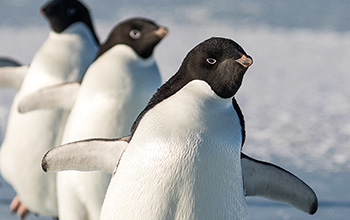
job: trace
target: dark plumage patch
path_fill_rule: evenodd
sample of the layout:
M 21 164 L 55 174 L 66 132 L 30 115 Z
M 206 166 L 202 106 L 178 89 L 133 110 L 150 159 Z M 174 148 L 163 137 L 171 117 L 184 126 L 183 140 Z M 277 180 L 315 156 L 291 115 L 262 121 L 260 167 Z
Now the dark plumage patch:
M 142 18 L 133 18 L 116 25 L 108 37 L 105 43 L 101 45 L 100 49 L 97 54 L 95 60 L 99 58 L 100 56 L 113 47 L 119 44 L 124 44 L 129 46 L 134 49 L 137 54 L 143 58 L 147 58 L 151 56 L 155 47 L 162 39 L 162 37 L 160 37 L 154 32 L 160 28 L 160 27 L 152 21 Z
M 0 60 L 0 67 L 11 66 L 20 66 L 21 64 L 15 60 L 11 59 L 12 58 L 1 57 Z
M 244 116 L 234 96 L 232 99 L 232 103 L 235 110 L 236 111 L 240 121 L 242 136 L 242 142 L 241 147 L 242 149 L 245 142 L 246 138 L 245 123 Z
M 77 0 L 52 0 L 42 7 L 40 10 L 43 15 L 48 18 L 51 27 L 55 32 L 60 33 L 62 32 L 71 25 L 77 22 L 82 22 L 86 24 L 90 29 L 94 37 L 97 44 L 99 45 L 99 40 L 96 34 L 94 29 L 89 11 L 87 7 Z
M 318 209 L 318 200 L 316 200 L 312 205 L 310 208 L 309 214 L 311 214 L 312 215 L 316 213 Z
M 47 153 L 46 153 L 43 159 L 41 164 L 42 168 L 43 171 L 46 172 L 47 172 L 48 168 L 49 170 L 49 165 L 46 159 L 46 157 Z

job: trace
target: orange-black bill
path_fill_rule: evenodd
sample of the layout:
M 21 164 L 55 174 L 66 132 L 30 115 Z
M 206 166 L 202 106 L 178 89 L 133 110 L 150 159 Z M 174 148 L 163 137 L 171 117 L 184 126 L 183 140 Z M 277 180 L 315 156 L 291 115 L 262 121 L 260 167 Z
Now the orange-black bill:
M 247 68 L 248 67 L 253 64 L 253 61 L 251 57 L 244 55 L 242 55 L 242 57 L 236 60 L 236 61 L 242 65 L 243 66 Z

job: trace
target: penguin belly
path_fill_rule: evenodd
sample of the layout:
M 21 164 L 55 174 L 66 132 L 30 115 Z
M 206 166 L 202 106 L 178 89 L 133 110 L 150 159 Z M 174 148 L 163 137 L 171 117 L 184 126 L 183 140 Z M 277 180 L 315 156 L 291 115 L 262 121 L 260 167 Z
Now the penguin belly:
M 108 189 L 101 213 L 101 219 L 247 219 L 246 203 L 243 191 L 243 185 L 240 161 L 240 150 L 242 138 L 239 119 L 229 100 L 222 100 L 210 91 L 206 93 L 203 98 L 199 93 L 198 96 L 188 95 L 188 91 L 193 89 L 208 90 L 207 84 L 202 82 L 195 82 L 188 85 L 171 97 L 158 104 L 147 113 L 140 122 L 128 147 L 125 151 L 117 167 Z

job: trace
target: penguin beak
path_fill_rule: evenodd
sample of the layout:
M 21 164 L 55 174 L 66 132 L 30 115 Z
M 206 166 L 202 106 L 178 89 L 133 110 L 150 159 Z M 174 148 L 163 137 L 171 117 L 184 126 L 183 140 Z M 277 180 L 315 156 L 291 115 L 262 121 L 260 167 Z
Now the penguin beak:
M 44 16 L 46 16 L 45 8 L 40 8 L 39 11 L 40 14 Z
M 247 68 L 253 64 L 253 61 L 251 57 L 247 55 L 246 57 L 246 55 L 242 55 L 242 57 L 236 60 L 236 61 L 244 67 Z
M 155 34 L 155 35 L 161 39 L 165 37 L 168 33 L 168 29 L 165 27 L 161 26 L 154 32 Z

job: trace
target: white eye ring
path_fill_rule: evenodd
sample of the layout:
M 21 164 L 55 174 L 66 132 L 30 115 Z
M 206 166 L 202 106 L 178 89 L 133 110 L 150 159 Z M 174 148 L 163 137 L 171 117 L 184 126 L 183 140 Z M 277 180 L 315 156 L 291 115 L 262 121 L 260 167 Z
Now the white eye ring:
M 67 15 L 71 16 L 75 15 L 77 11 L 76 8 L 72 7 L 68 8 L 66 11 Z
M 140 38 L 141 36 L 141 32 L 138 30 L 134 29 L 130 31 L 129 35 L 132 39 L 136 39 L 135 40 Z
M 216 59 L 212 58 L 208 58 L 206 59 L 207 63 L 208 63 L 212 65 L 213 65 L 217 62 Z

